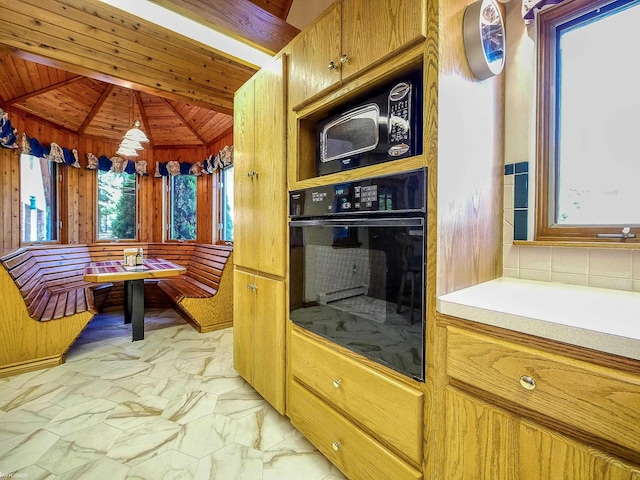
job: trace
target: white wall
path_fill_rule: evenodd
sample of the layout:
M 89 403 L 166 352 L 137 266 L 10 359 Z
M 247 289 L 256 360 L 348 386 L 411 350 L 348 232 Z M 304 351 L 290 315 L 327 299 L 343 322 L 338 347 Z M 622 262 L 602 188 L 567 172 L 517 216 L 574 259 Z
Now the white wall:
M 514 202 L 514 176 L 505 176 L 504 201 L 504 247 L 503 272 L 505 276 L 626 290 L 640 291 L 640 249 L 527 246 L 513 246 Z M 529 239 L 532 239 L 535 197 L 534 191 L 536 143 L 535 128 L 536 91 L 535 78 L 536 73 L 535 26 L 525 27 L 520 14 L 521 2 L 512 1 L 507 4 L 507 62 L 505 68 L 506 91 L 505 96 L 505 164 L 529 161 Z

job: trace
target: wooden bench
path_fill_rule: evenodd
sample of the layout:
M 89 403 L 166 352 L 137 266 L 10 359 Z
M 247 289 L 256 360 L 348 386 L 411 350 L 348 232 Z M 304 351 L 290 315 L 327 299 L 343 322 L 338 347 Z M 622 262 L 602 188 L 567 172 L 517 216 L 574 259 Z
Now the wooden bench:
M 99 302 L 95 300 L 100 291 L 100 299 L 108 292 L 110 284 L 90 284 L 83 281 L 84 265 L 90 261 L 87 245 L 62 245 L 25 247 L 0 257 L 0 289 L 3 298 L 0 304 L 0 377 L 46 368 L 64 363 L 66 352 L 98 310 Z
M 65 246 L 29 247 L 20 249 L 2 258 L 2 262 L 19 289 L 31 317 L 37 320 L 46 321 L 57 319 L 87 311 L 96 314 L 97 310 L 94 299 L 94 292 L 111 287 L 110 283 L 97 284 L 83 281 L 84 267 L 91 261 L 87 245 L 67 245 Z
M 187 268 L 187 274 L 174 278 L 149 281 L 147 285 L 164 298 L 167 306 L 173 304 L 202 333 L 231 326 L 233 322 L 233 288 L 232 247 L 185 243 L 166 244 L 160 243 L 111 244 L 31 246 L 22 248 L 0 257 L 0 291 L 4 294 L 0 305 L 0 377 L 46 368 L 64 363 L 66 353 L 88 323 L 101 308 L 103 302 L 115 295 L 122 306 L 122 282 L 97 284 L 84 281 L 84 268 L 89 262 L 120 258 L 123 248 L 130 246 L 142 247 L 147 257 L 154 256 L 164 258 Z
M 232 326 L 233 322 L 233 278 L 232 247 L 222 245 L 200 244 L 149 244 L 149 256 L 157 256 L 185 266 L 187 270 L 186 274 L 176 277 L 158 280 L 158 287 L 167 294 L 177 307 L 197 328 L 202 333 Z M 182 256 L 182 259 L 174 258 L 175 255 Z M 188 252 L 189 259 L 184 261 Z

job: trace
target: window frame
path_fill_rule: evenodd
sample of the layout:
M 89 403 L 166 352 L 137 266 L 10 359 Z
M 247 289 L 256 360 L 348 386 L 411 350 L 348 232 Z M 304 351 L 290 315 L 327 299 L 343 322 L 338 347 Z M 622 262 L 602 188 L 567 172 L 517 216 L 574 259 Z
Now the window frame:
M 22 157 L 23 155 L 35 158 L 40 161 L 42 159 L 47 161 L 53 168 L 52 176 L 56 179 L 51 183 L 55 184 L 56 191 L 54 200 L 55 202 L 55 211 L 53 215 L 52 228 L 56 233 L 55 239 L 38 241 L 24 241 L 24 221 L 22 213 L 22 202 L 20 202 L 21 207 L 19 220 L 20 230 L 20 234 L 19 244 L 23 246 L 53 244 L 57 244 L 61 243 L 63 234 L 62 228 L 64 224 L 62 223 L 63 183 L 63 169 L 60 168 L 60 164 L 48 159 L 30 154 L 25 154 L 21 153 L 19 156 L 19 168 L 20 180 L 19 184 L 20 198 L 22 198 Z
M 234 169 L 234 163 L 228 165 L 223 168 L 219 168 L 216 173 L 216 187 L 214 190 L 216 208 L 217 213 L 216 218 L 215 230 L 214 234 L 216 239 L 216 244 L 228 245 L 233 246 L 233 240 L 226 240 L 222 238 L 222 234 L 224 222 L 224 215 L 223 211 L 225 204 L 223 197 L 224 193 L 223 174 L 224 171 L 230 169 Z
M 636 243 L 640 241 L 640 225 L 622 225 L 592 226 L 588 225 L 562 226 L 555 224 L 555 199 L 557 186 L 555 172 L 557 167 L 556 144 L 556 118 L 557 108 L 556 101 L 557 95 L 556 28 L 593 10 L 611 3 L 616 0 L 577 0 L 561 3 L 540 12 L 537 17 L 537 75 L 536 90 L 537 108 L 536 115 L 537 119 L 536 190 L 535 241 L 580 242 Z M 620 234 L 623 227 L 629 227 L 636 238 L 599 238 L 597 234 Z
M 100 220 L 99 191 L 100 185 L 99 178 L 100 172 L 109 173 L 118 173 L 107 171 L 97 170 L 95 184 L 95 216 L 94 214 L 95 222 L 95 243 L 132 242 L 138 242 L 140 238 L 140 232 L 141 228 L 140 221 L 140 183 L 138 175 L 134 173 L 135 185 L 135 192 L 136 196 L 135 203 L 135 238 L 121 238 L 117 239 L 113 238 L 105 239 L 100 239 Z M 124 174 L 127 172 L 123 172 L 120 174 Z

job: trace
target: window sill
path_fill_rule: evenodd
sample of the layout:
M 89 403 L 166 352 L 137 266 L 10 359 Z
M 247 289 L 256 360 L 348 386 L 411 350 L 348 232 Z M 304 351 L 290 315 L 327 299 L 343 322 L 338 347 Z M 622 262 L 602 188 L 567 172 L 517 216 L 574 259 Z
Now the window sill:
M 551 240 L 533 240 L 535 241 L 514 240 L 512 244 L 517 246 L 552 247 L 579 248 L 592 248 L 615 249 L 640 249 L 640 244 L 637 240 L 630 242 L 623 242 L 619 241 L 615 242 L 599 241 L 573 241 Z

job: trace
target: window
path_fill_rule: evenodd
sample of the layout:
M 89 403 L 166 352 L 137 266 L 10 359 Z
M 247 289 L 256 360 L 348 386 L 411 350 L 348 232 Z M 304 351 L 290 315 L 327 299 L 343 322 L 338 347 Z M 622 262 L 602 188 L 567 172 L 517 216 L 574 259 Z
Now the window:
M 58 241 L 58 188 L 57 163 L 30 155 L 22 154 L 20 158 L 21 219 L 21 239 L 23 243 L 50 241 Z
M 636 52 L 640 39 L 640 0 L 623 0 L 611 1 L 575 0 L 539 13 L 539 40 L 540 56 L 538 94 L 540 101 L 539 122 L 539 156 L 537 238 L 595 240 L 599 235 L 620 233 L 627 226 L 640 237 L 640 159 L 637 147 L 640 124 L 637 120 L 640 109 L 640 58 Z
M 233 226 L 233 218 L 234 204 L 233 200 L 234 194 L 234 181 L 233 183 L 234 170 L 233 166 L 224 168 L 220 172 L 220 186 L 219 191 L 220 198 L 219 202 L 220 208 L 220 227 L 219 240 L 223 242 L 233 242 L 233 237 L 234 233 Z
M 168 177 L 168 214 L 169 218 L 168 225 L 168 240 L 195 240 L 197 233 L 197 177 L 192 175 L 177 175 Z
M 136 178 L 135 174 L 98 171 L 98 240 L 137 239 L 136 196 Z

